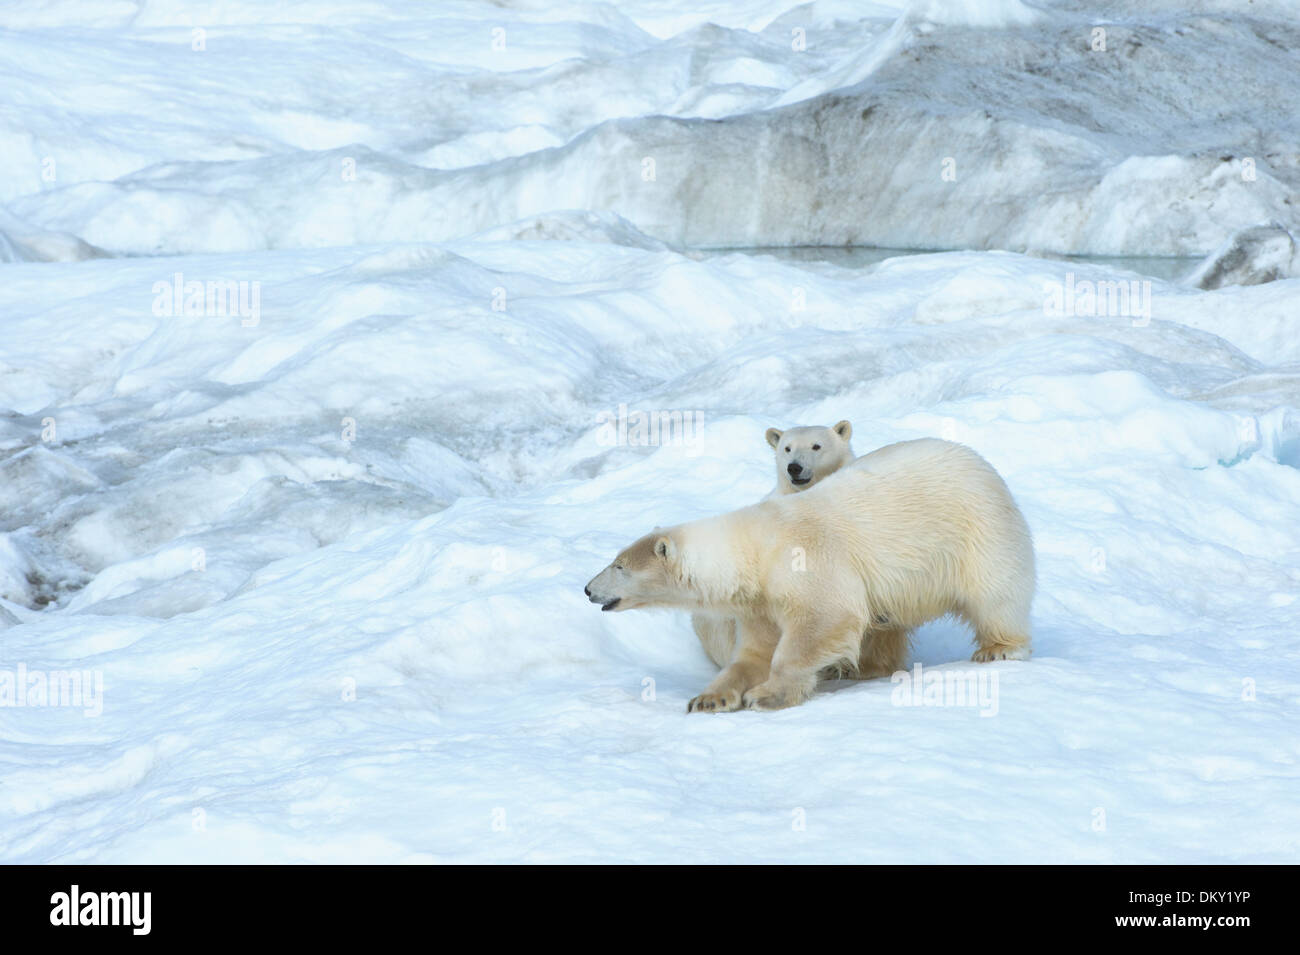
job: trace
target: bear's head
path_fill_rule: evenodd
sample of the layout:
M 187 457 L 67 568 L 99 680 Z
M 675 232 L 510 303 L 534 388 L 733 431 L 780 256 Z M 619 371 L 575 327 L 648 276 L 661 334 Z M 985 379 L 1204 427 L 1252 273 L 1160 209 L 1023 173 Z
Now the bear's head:
M 671 531 L 657 529 L 621 551 L 610 564 L 590 581 L 584 590 L 591 602 L 600 604 L 602 611 L 618 611 L 647 607 L 679 606 L 682 602 L 680 577 L 677 572 L 678 546 Z
M 778 489 L 782 494 L 805 490 L 855 459 L 850 443 L 852 428 L 849 421 L 843 420 L 831 427 L 808 426 L 783 430 L 768 428 L 765 439 L 775 452 Z

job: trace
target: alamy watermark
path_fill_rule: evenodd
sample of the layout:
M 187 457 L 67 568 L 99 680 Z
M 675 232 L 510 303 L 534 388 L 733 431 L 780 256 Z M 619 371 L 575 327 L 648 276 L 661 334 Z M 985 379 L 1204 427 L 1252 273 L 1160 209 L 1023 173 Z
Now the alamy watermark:
M 604 447 L 623 446 L 676 446 L 692 448 L 697 446 L 703 427 L 703 413 L 699 411 L 665 410 L 649 411 L 629 410 L 627 403 L 621 403 L 615 411 L 600 411 L 596 417 L 596 443 Z
M 85 716 L 96 717 L 103 714 L 103 671 L 58 670 L 48 671 L 28 668 L 25 663 L 19 663 L 14 670 L 0 669 L 0 707 L 24 708 L 29 707 L 52 707 L 81 708 Z
M 153 284 L 153 314 L 160 317 L 239 317 L 241 326 L 250 328 L 260 325 L 260 281 L 223 279 L 202 281 L 194 280 L 186 281 L 182 272 L 175 272 L 171 282 L 161 280 Z
M 68 892 L 57 892 L 50 896 L 51 909 L 49 919 L 52 926 L 129 926 L 135 936 L 148 935 L 151 930 L 151 891 L 139 891 L 82 891 L 78 884 L 72 884 Z
M 1151 280 L 1076 280 L 1074 272 L 1068 272 L 1064 283 L 1054 281 L 1044 282 L 1044 314 L 1051 317 L 1071 316 L 1080 317 L 1132 317 L 1134 326 L 1147 326 L 1151 319 Z
M 891 692 L 891 704 L 899 706 L 978 707 L 980 717 L 995 717 L 999 711 L 998 694 L 998 671 L 990 667 L 962 670 L 955 669 L 925 672 L 923 665 L 917 662 L 911 672 L 902 670 L 894 672 L 889 680 L 894 686 Z

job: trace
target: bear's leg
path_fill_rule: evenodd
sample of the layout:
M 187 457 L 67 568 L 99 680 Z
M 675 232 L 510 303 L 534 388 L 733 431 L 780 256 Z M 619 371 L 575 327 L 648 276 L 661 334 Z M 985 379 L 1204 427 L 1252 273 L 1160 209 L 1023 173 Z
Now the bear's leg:
M 977 647 L 972 657 L 973 661 L 982 663 L 997 660 L 1024 660 L 1030 656 L 1030 615 L 1034 586 L 1033 554 L 1026 540 L 1020 548 L 1005 548 L 1000 573 L 991 576 L 979 570 L 966 575 L 965 595 L 955 610 L 974 628 Z
M 887 677 L 904 668 L 910 643 L 911 630 L 904 628 L 881 628 L 877 626 L 864 631 L 857 657 L 844 660 L 823 669 L 819 674 L 819 680 L 853 679 L 858 680 Z
M 730 663 L 735 651 L 736 635 L 736 622 L 734 618 L 702 613 L 692 613 L 691 618 L 692 626 L 704 650 L 719 668 L 724 668 Z
M 1030 657 L 1030 641 L 1027 610 L 1023 612 L 973 615 L 970 621 L 974 628 L 977 648 L 972 657 L 973 662 L 989 662 L 999 660 L 1024 660 Z
M 798 705 L 810 697 L 814 691 L 820 671 L 846 659 L 856 660 L 861 651 L 863 627 L 859 619 L 843 619 L 832 624 L 822 620 L 809 620 L 784 631 L 772 659 L 771 670 L 766 680 L 744 693 L 742 700 L 744 706 L 759 709 L 778 709 Z
M 857 665 L 856 679 L 868 679 L 889 676 L 905 668 L 911 632 L 908 628 L 868 629 L 863 637 Z
M 780 637 L 780 630 L 767 621 L 746 621 L 732 623 L 737 633 L 738 644 L 732 660 L 704 691 L 688 703 L 688 712 L 720 712 L 741 709 L 744 691 L 768 678 L 773 651 Z

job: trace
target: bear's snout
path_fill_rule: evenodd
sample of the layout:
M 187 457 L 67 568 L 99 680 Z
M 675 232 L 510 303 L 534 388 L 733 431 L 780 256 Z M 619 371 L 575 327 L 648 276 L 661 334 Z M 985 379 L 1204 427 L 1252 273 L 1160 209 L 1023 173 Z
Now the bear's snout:
M 592 588 L 592 584 L 597 584 L 604 572 L 602 574 L 593 579 L 589 584 L 584 587 L 584 594 L 588 597 L 590 602 L 601 605 L 601 609 L 605 611 L 614 609 L 621 602 L 621 597 L 611 597 L 607 595 L 603 596 L 599 593 L 593 593 Z
M 795 462 L 791 462 L 787 467 L 787 471 L 791 477 L 799 477 L 803 469 L 799 463 Z

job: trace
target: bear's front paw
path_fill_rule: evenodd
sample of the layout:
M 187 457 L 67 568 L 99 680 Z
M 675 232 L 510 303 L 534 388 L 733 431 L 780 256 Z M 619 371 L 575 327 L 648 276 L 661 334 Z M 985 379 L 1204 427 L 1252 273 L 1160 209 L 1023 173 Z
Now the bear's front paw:
M 733 690 L 723 693 L 702 693 L 688 702 L 688 712 L 724 712 L 736 710 L 741 708 L 741 694 L 739 690 Z
M 778 684 L 767 680 L 745 692 L 742 699 L 743 706 L 754 709 L 773 710 L 785 708 L 801 704 L 810 694 L 801 687 L 787 684 Z

